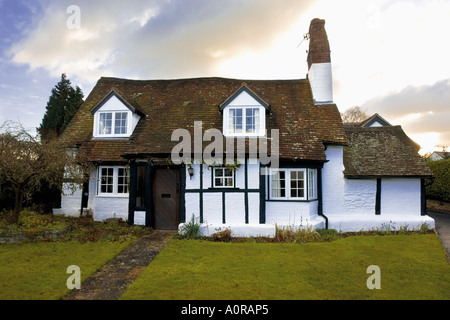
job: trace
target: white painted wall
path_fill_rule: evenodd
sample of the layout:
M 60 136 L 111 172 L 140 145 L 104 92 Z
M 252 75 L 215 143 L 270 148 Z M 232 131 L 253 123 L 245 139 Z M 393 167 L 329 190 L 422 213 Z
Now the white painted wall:
M 208 224 L 212 224 L 217 225 L 222 224 L 222 195 L 221 191 L 216 193 L 203 193 L 203 221 Z
M 323 213 L 327 216 L 344 213 L 344 198 L 345 180 L 343 172 L 344 171 L 343 158 L 343 146 L 333 145 L 328 145 L 326 151 L 325 151 L 328 162 L 325 163 L 322 172 L 322 185 L 323 207 Z
M 128 211 L 129 197 L 127 196 L 114 197 L 110 196 L 96 196 L 95 200 L 94 213 L 94 221 L 102 221 L 109 218 L 121 218 L 126 221 L 128 218 Z
M 329 228 L 335 229 L 339 231 L 384 230 L 389 227 L 392 230 L 399 230 L 399 228 L 406 228 L 410 230 L 418 230 L 425 222 L 429 228 L 435 228 L 435 222 L 430 216 L 421 216 L 421 183 L 419 178 L 381 178 L 381 215 L 375 215 L 376 191 L 376 179 L 345 179 L 344 211 L 338 214 L 328 214 L 329 222 Z
M 77 217 L 80 216 L 81 207 L 82 193 L 82 189 L 80 185 L 74 186 L 76 188 L 73 192 L 70 183 L 63 183 L 63 193 L 61 199 L 61 208 L 54 208 L 53 211 L 54 214 L 62 214 L 68 216 L 73 216 Z
M 421 215 L 421 184 L 420 179 L 405 178 L 403 179 L 395 179 L 383 178 L 381 184 L 381 214 L 393 214 L 416 215 Z
M 200 189 L 200 165 L 198 164 L 192 164 L 191 166 L 193 170 L 193 175 L 191 178 L 188 171 L 189 167 L 187 166 L 185 166 L 186 174 L 185 172 L 186 178 L 186 189 L 189 190 L 196 189 Z
M 332 68 L 331 63 L 316 63 L 311 65 L 308 73 L 308 77 L 312 90 L 314 100 L 316 104 L 327 103 L 333 103 L 332 73 Z
M 266 201 L 266 223 L 273 224 L 280 226 L 291 226 L 300 227 L 298 226 L 306 227 L 310 226 L 324 228 L 324 220 L 317 215 L 318 201 L 304 202 L 278 201 Z
M 245 224 L 245 193 L 225 193 L 225 215 L 227 223 L 240 224 Z
M 355 219 L 359 215 L 375 215 L 375 209 L 376 197 L 377 179 L 346 179 L 345 182 L 344 205 L 345 214 L 352 215 Z

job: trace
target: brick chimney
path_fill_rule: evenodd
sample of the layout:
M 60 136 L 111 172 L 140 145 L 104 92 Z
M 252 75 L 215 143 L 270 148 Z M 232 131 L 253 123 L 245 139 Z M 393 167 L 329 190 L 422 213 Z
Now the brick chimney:
M 310 40 L 307 60 L 308 64 L 308 77 L 312 89 L 313 97 L 315 104 L 328 104 L 333 103 L 332 72 L 329 42 L 325 28 L 325 20 L 317 19 L 318 18 L 311 20 L 309 34 Z

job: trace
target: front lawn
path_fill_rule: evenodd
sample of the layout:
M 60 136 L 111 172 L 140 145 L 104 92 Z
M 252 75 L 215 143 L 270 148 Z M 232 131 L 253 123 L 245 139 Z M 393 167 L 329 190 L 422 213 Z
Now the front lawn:
M 82 282 L 109 261 L 127 246 L 130 242 L 109 242 L 103 241 L 82 243 L 74 241 L 68 242 L 49 242 L 6 244 L 0 245 L 0 300 L 42 300 L 59 299 L 70 291 L 65 283 L 71 274 L 66 273 L 69 265 L 76 265 L 80 267 Z
M 450 267 L 439 239 L 435 234 L 410 234 L 412 235 L 370 236 L 353 236 L 331 242 L 301 243 L 222 243 L 192 240 L 172 240 L 120 298 L 125 299 L 205 299 L 209 300 L 220 299 L 264 299 L 283 300 L 312 299 L 450 299 Z M 372 265 L 380 266 L 381 289 L 368 290 L 367 281 L 371 274 L 367 273 L 367 268 Z

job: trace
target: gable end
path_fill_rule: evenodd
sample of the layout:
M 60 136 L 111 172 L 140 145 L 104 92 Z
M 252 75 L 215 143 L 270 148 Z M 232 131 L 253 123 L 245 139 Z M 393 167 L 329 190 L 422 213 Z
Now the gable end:
M 248 94 L 254 99 L 262 106 L 266 109 L 266 113 L 270 113 L 270 105 L 265 100 L 258 96 L 255 92 L 248 88 L 246 83 L 243 83 L 241 87 L 234 93 L 222 103 L 219 107 L 220 112 L 222 113 L 225 108 L 239 96 L 244 92 Z
M 143 117 L 147 116 L 147 114 L 136 104 L 128 102 L 128 100 L 124 98 L 122 94 L 119 93 L 116 89 L 112 89 L 95 107 L 90 110 L 90 113 L 94 115 L 99 109 L 113 97 L 115 97 L 126 107 L 131 111 Z

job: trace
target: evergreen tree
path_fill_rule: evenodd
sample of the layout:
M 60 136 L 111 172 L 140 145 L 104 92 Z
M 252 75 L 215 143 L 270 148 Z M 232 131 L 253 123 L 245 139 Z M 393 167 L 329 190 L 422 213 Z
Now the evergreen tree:
M 66 74 L 62 73 L 61 79 L 53 89 L 46 107 L 46 112 L 38 129 L 42 139 L 46 139 L 56 135 L 59 136 L 64 130 L 68 124 L 83 102 L 83 93 L 79 87 L 73 88 L 69 79 L 66 78 Z

